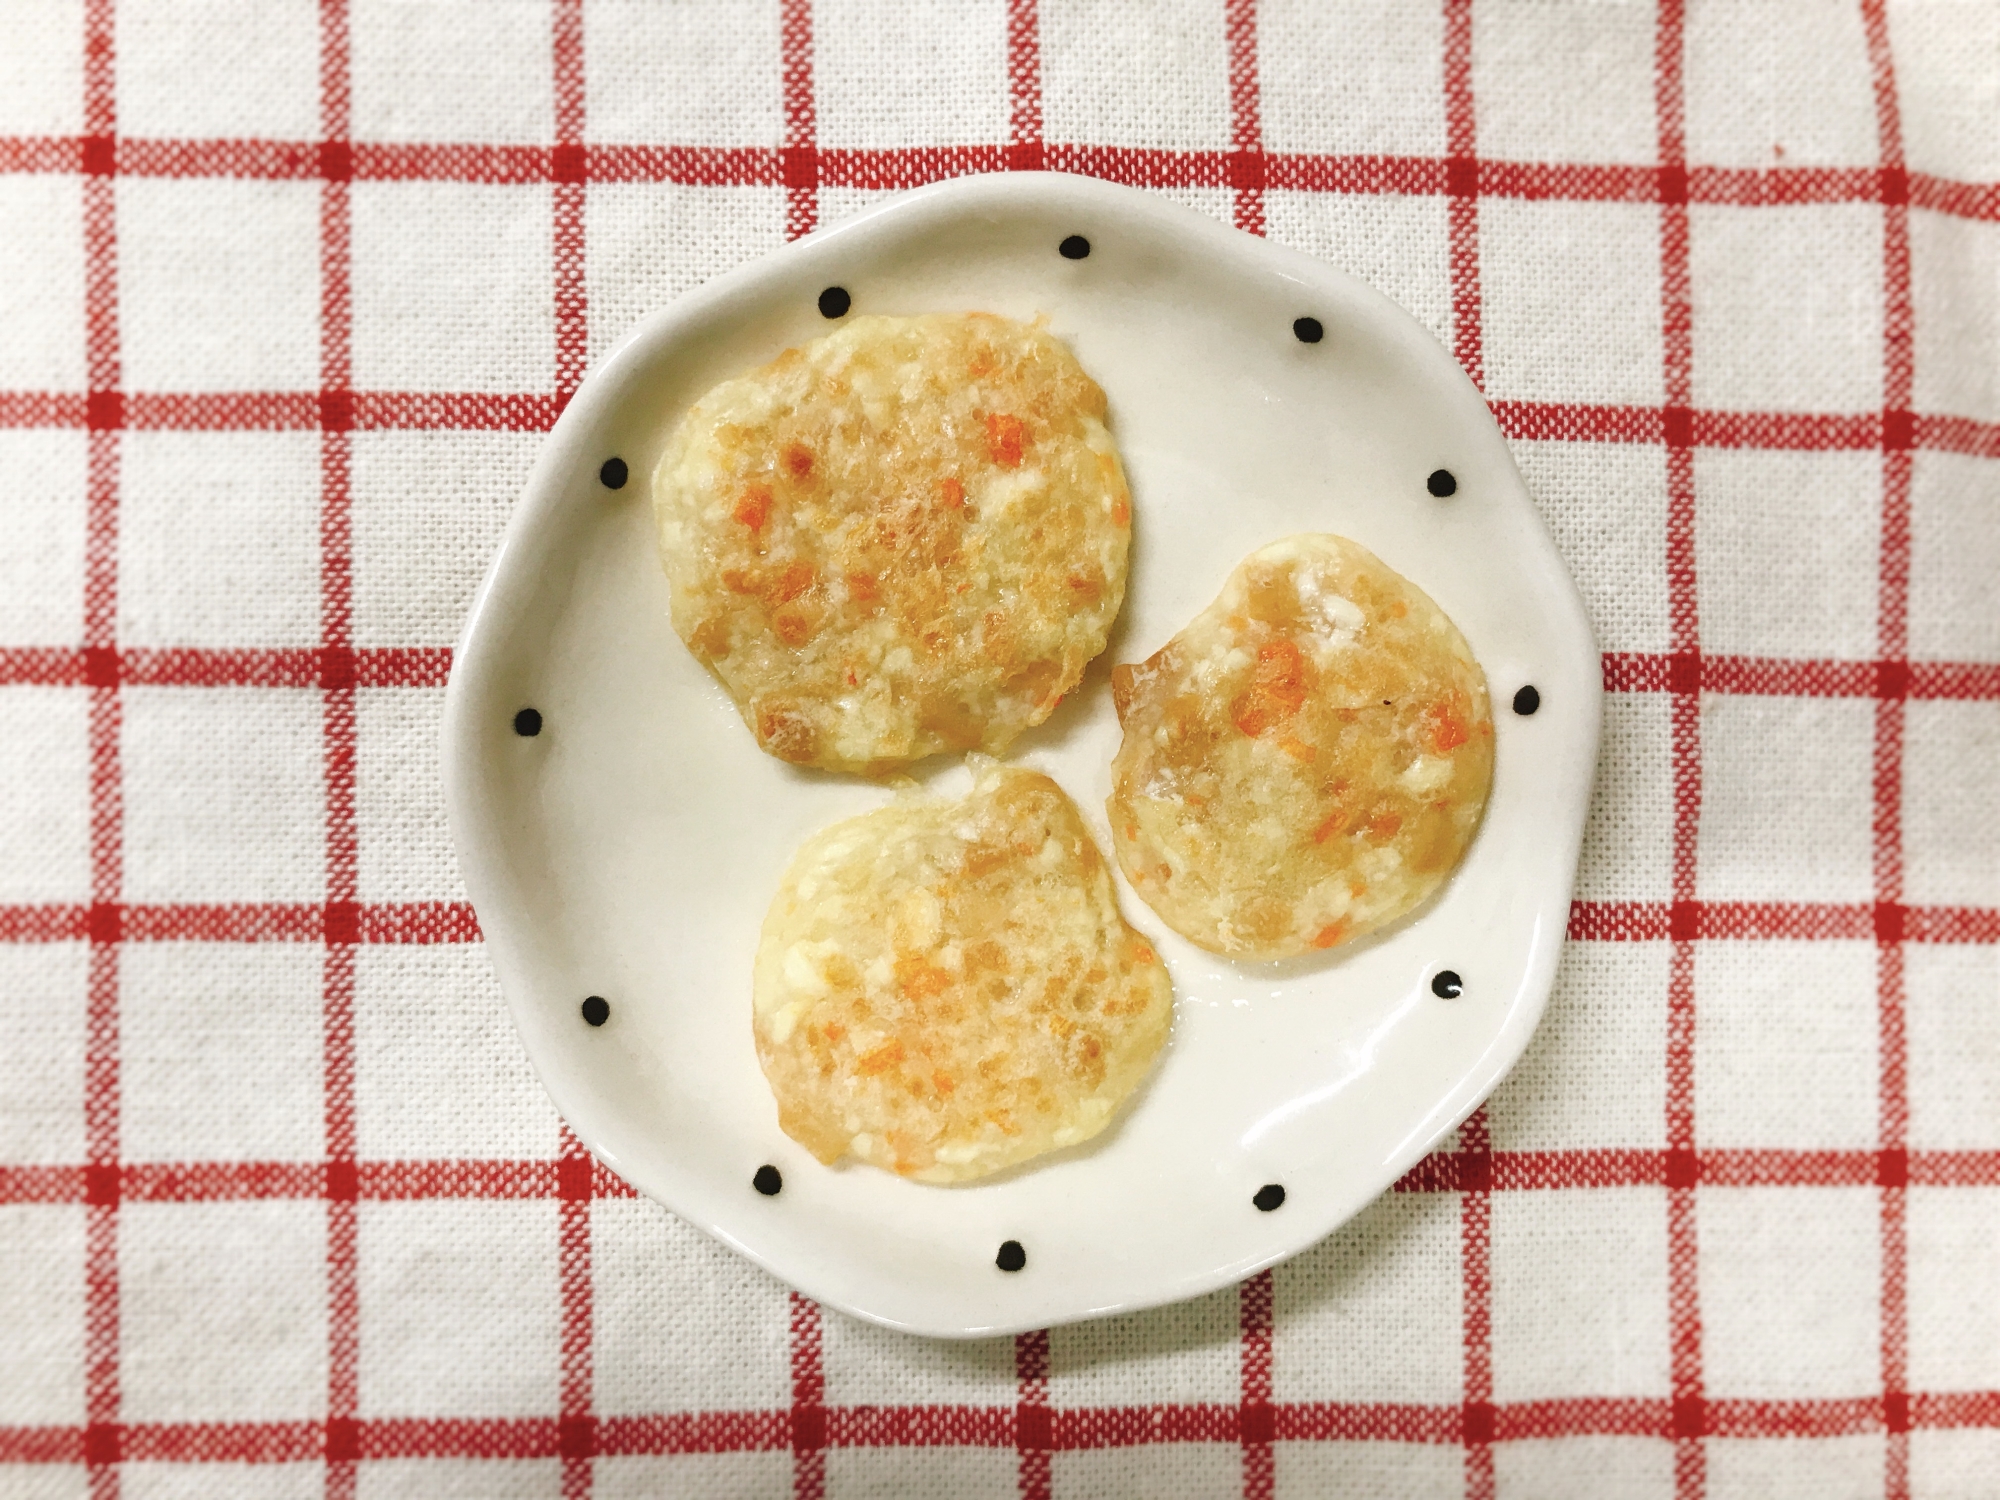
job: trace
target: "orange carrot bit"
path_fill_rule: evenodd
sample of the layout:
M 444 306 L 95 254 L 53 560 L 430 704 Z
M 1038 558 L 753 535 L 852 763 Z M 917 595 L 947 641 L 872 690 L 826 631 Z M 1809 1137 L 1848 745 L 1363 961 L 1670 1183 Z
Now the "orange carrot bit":
M 1371 841 L 1384 842 L 1393 837 L 1401 827 L 1402 819 L 1400 815 L 1392 812 L 1383 812 L 1374 817 L 1367 826 L 1367 834 Z
M 1263 702 L 1260 695 L 1243 694 L 1233 703 L 1231 711 L 1232 722 L 1247 737 L 1256 738 L 1270 728 L 1272 720 L 1268 709 Z
M 989 452 L 993 461 L 1003 467 L 1013 468 L 1020 466 L 1026 441 L 1025 424 L 1019 417 L 994 413 L 987 416 L 986 423 Z
M 845 668 L 844 679 L 845 685 L 850 688 L 858 688 L 859 680 L 855 666 L 850 665 Z
M 1470 737 L 1470 729 L 1457 714 L 1455 702 L 1442 701 L 1430 707 L 1429 716 L 1433 720 L 1432 741 L 1435 749 L 1441 753 L 1446 753 L 1467 742 Z
M 788 603 L 811 589 L 816 581 L 816 571 L 812 564 L 799 561 L 788 566 L 771 588 L 772 603 Z
M 939 481 L 938 488 L 941 502 L 947 510 L 958 510 L 963 508 L 965 503 L 965 490 L 960 480 L 952 476 L 946 476 Z
M 955 1080 L 948 1074 L 940 1070 L 934 1072 L 932 1076 L 932 1086 L 940 1096 L 950 1096 L 955 1090 Z
M 865 573 L 851 573 L 846 576 L 846 583 L 850 596 L 857 601 L 868 602 L 876 600 L 879 596 L 879 587 L 877 579 L 872 575 Z
M 903 1061 L 905 1054 L 900 1038 L 892 1038 L 857 1058 L 857 1068 L 865 1076 L 875 1076 Z
M 1303 704 L 1306 695 L 1305 664 L 1297 646 L 1289 638 L 1279 637 L 1264 643 L 1259 647 L 1254 679 L 1258 692 L 1286 710 L 1295 710 Z
M 811 450 L 799 443 L 790 443 L 784 449 L 782 455 L 783 466 L 790 475 L 797 479 L 802 479 L 810 475 L 814 467 L 815 459 Z
M 1321 844 L 1347 829 L 1350 822 L 1349 816 L 1345 810 L 1336 808 L 1315 830 L 1312 836 L 1314 844 Z
M 898 987 L 905 996 L 912 1000 L 921 1000 L 940 994 L 951 982 L 949 971 L 929 964 L 920 958 L 905 957 L 895 960 L 894 969 Z
M 773 628 L 782 642 L 789 646 L 796 647 L 804 644 L 813 634 L 812 626 L 803 611 L 795 608 L 785 608 L 777 611 L 773 618 Z
M 1286 736 L 1279 744 L 1279 748 L 1288 756 L 1304 764 L 1311 764 L 1316 758 L 1317 748 L 1293 736 Z
M 1335 922 L 1321 929 L 1312 940 L 1311 946 L 1316 949 L 1327 949 L 1339 944 L 1346 936 L 1346 924 L 1342 922 Z
M 733 513 L 734 519 L 748 527 L 753 533 L 760 532 L 768 520 L 771 510 L 772 498 L 769 489 L 761 485 L 752 485 L 746 489 L 737 504 Z
M 1121 497 L 1114 502 L 1112 513 L 1114 524 L 1121 526 L 1129 524 L 1130 518 L 1130 510 L 1129 503 Z

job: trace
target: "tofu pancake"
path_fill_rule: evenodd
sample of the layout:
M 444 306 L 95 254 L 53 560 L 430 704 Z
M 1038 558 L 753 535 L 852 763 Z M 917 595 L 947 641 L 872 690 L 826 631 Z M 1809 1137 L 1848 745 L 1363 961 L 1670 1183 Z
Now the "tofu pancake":
M 862 317 L 702 396 L 678 426 L 655 472 L 654 499 L 675 627 L 689 649 L 721 679 L 762 748 L 797 765 L 879 773 L 941 751 L 998 750 L 1047 717 L 1103 647 L 1124 594 L 1131 513 L 1128 489 L 1107 427 L 1105 396 L 1062 343 L 1039 328 L 986 314 Z
M 1492 779 L 1493 735 L 1485 678 L 1459 631 L 1429 596 L 1351 540 L 1324 534 L 1294 536 L 1254 552 L 1234 570 L 1217 599 L 1146 663 L 1113 669 L 1114 697 L 1123 732 L 1108 803 L 1117 859 L 1136 890 L 1173 929 L 1213 953 L 1271 960 L 1329 948 L 1394 921 L 1432 895 L 1461 858 L 1479 824 Z
M 846 1154 L 920 1182 L 949 1184 L 977 1178 L 1097 1135 L 1146 1074 L 1171 1029 L 1171 982 L 1154 948 L 1120 918 L 1107 865 L 1065 793 L 1040 773 L 988 765 L 963 800 L 909 799 L 824 829 L 796 852 L 764 923 L 754 976 L 754 1035 L 784 1131 L 828 1164 Z

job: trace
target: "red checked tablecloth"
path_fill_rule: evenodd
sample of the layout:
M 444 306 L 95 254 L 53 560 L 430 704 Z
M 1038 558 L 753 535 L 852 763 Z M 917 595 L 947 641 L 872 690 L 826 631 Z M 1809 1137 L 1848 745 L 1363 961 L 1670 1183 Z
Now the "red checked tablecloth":
M 0 1496 L 1437 1497 L 1993 1497 L 2000 1485 L 2000 9 L 1985 0 L 7 0 L 0 8 Z M 1327 1243 L 1239 1288 L 1146 1315 L 961 1346 L 891 1336 L 795 1296 L 593 1167 L 540 1094 L 502 1010 L 443 827 L 436 736 L 452 641 L 543 433 L 590 363 L 640 315 L 707 277 L 901 188 L 956 173 L 1043 168 L 1137 183 L 1357 271 L 1425 320 L 1484 389 L 1594 612 L 1608 697 L 1604 751 L 1561 980 L 1530 1055 L 1452 1144 Z

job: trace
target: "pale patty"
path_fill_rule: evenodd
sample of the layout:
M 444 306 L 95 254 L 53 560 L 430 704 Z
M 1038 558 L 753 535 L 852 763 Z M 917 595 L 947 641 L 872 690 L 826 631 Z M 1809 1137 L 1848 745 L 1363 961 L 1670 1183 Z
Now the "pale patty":
M 1119 916 L 1108 867 L 1067 796 L 1044 774 L 989 765 L 963 800 L 910 799 L 832 826 L 807 841 L 790 863 L 764 923 L 754 977 L 754 1039 L 786 1132 L 827 1163 L 846 1155 L 920 1181 L 945 1184 L 977 1178 L 1097 1135 L 1146 1074 L 1170 1032 L 1171 984 L 1156 951 Z

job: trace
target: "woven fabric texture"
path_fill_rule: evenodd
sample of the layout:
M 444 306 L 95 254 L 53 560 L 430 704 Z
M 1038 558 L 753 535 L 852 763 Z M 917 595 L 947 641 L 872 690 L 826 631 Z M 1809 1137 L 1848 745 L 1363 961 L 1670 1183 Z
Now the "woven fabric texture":
M 0 1496 L 1285 1497 L 1991 1497 L 2000 1479 L 2000 31 L 1988 0 L 11 0 L 0 6 Z M 711 276 L 897 190 L 956 173 L 1043 168 L 1141 185 L 1354 270 L 1423 319 L 1484 390 L 1589 602 L 1604 653 L 1605 745 L 1561 978 L 1530 1055 L 1450 1143 L 1338 1235 L 1236 1289 L 1143 1315 L 964 1346 L 892 1336 L 796 1297 L 591 1164 L 540 1093 L 504 1015 L 442 824 L 436 732 L 453 639 L 541 438 L 589 366 L 641 314 Z

